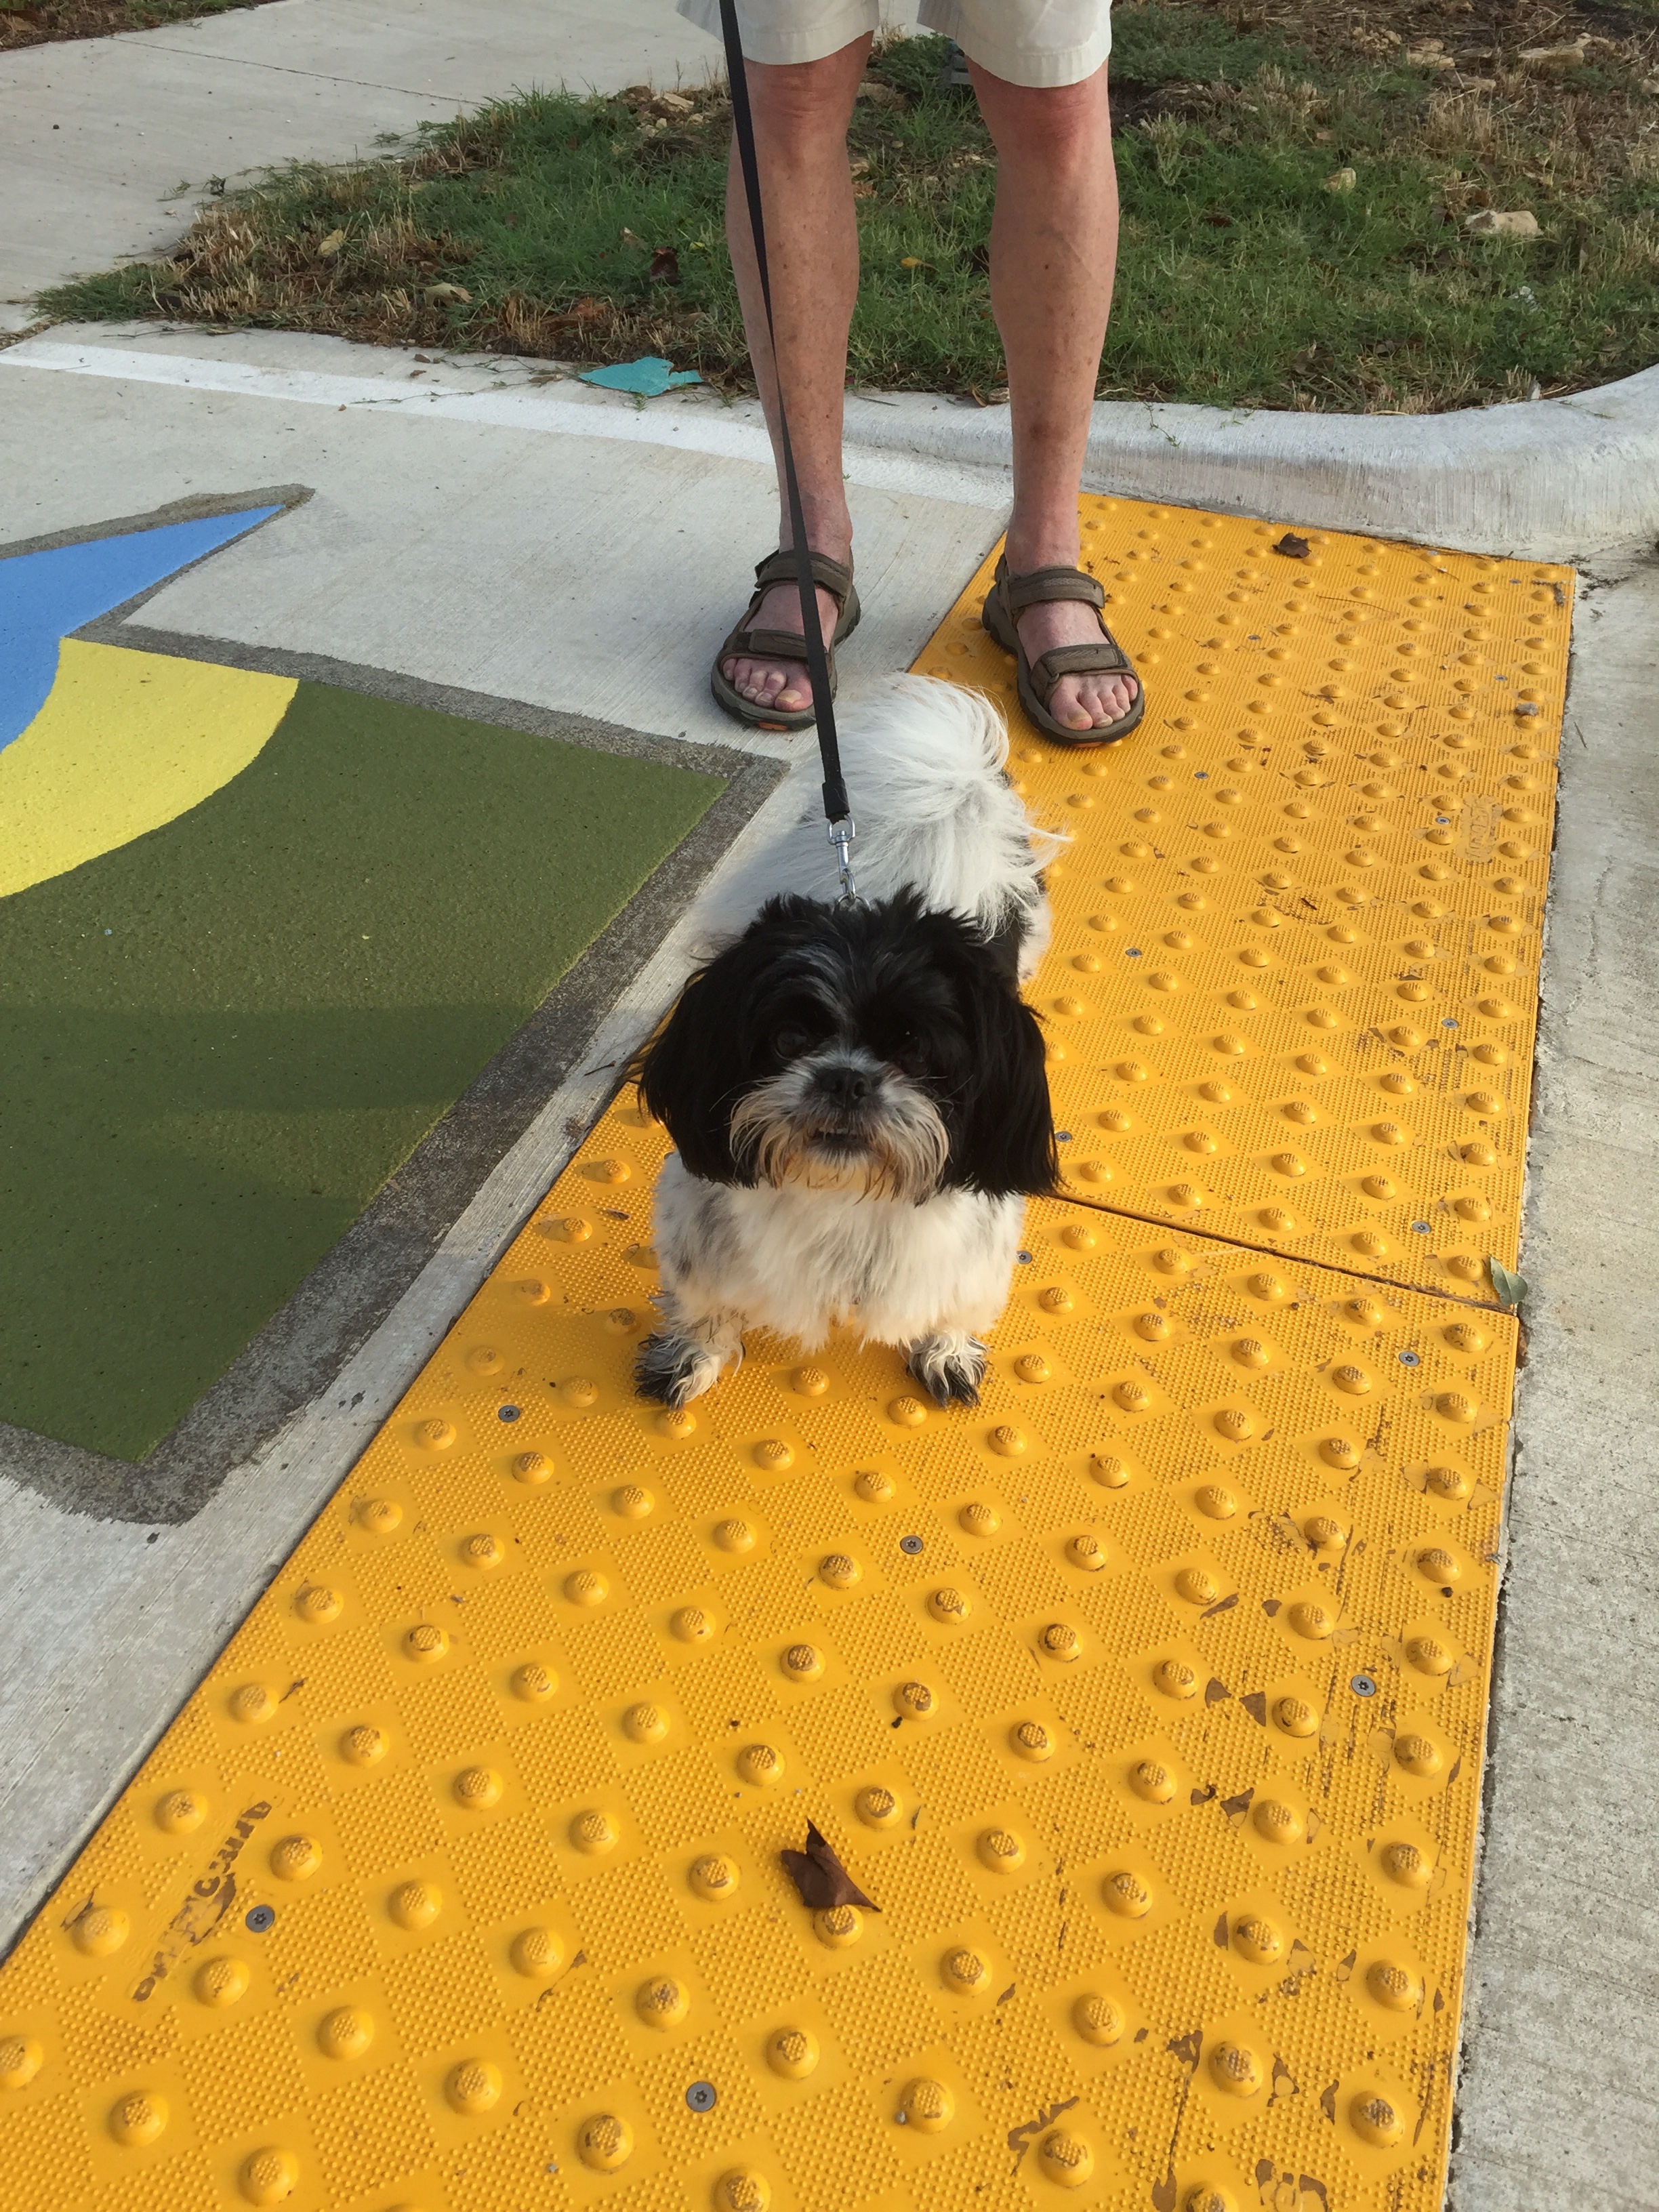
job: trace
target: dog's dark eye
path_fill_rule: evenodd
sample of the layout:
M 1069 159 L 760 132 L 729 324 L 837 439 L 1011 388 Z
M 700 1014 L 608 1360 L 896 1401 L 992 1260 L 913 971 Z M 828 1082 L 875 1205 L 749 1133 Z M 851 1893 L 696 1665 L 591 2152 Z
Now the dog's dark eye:
M 788 1060 L 799 1056 L 811 1041 L 806 1032 L 799 1027 L 786 1026 L 775 1032 L 773 1047 L 780 1059 Z

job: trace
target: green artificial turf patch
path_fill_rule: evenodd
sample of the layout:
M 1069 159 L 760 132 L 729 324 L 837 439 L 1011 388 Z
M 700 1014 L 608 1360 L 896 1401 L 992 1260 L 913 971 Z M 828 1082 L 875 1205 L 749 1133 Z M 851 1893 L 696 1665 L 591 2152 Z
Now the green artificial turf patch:
M 127 1460 L 146 1455 L 276 1311 L 398 1166 L 720 793 L 723 780 L 306 684 L 256 761 L 213 796 L 167 825 L 65 875 L 0 900 L 0 1419 Z

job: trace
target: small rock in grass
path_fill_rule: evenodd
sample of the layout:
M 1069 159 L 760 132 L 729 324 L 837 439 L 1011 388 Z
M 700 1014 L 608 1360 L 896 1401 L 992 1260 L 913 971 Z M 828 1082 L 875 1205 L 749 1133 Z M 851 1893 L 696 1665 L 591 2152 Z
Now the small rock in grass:
M 866 78 L 859 87 L 854 99 L 884 108 L 902 112 L 908 110 L 908 103 L 903 94 L 895 88 L 879 80 Z
M 1352 167 L 1343 167 L 1331 173 L 1323 179 L 1323 189 L 1333 194 L 1345 194 L 1353 191 L 1357 184 L 1357 173 Z
M 1583 65 L 1586 58 L 1585 42 L 1522 49 L 1516 57 L 1523 68 L 1547 74 L 1569 71 Z
M 441 283 L 427 288 L 424 297 L 428 304 L 441 305 L 452 302 L 471 304 L 471 294 L 464 288 L 452 283 Z
M 1469 234 L 1531 239 L 1540 235 L 1540 227 L 1534 213 L 1529 210 L 1502 211 L 1485 208 L 1465 218 L 1464 229 Z

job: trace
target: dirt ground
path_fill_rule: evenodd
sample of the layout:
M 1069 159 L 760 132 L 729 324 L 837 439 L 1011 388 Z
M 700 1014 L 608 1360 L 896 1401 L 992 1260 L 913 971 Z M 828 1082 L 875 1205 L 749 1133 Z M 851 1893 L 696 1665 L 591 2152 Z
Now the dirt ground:
M 149 28 L 222 12 L 230 8 L 260 4 L 260 0 L 38 0 L 35 5 L 16 7 L 0 0 L 0 52 L 58 40 L 100 37 L 120 32 Z

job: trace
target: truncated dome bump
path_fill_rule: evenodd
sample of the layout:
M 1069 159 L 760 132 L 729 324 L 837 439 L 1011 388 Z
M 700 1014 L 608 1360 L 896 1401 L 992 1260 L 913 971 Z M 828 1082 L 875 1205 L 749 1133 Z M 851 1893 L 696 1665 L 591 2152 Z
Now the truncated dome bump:
M 1085 2137 L 1069 2128 L 1054 2128 L 1041 2137 L 1037 2148 L 1038 2163 L 1044 2178 L 1066 2189 L 1084 2187 L 1092 2176 L 1095 2162 L 1093 2149 Z
M 261 2208 L 280 2204 L 291 2196 L 301 2180 L 300 2162 L 292 2153 L 278 2146 L 267 2146 L 252 2152 L 243 2160 L 237 2175 L 239 2192 L 247 2203 Z
M 0 2090 L 11 2091 L 27 2087 L 39 2072 L 44 2062 L 44 2051 L 38 2039 L 29 2035 L 19 2033 L 0 2038 Z

